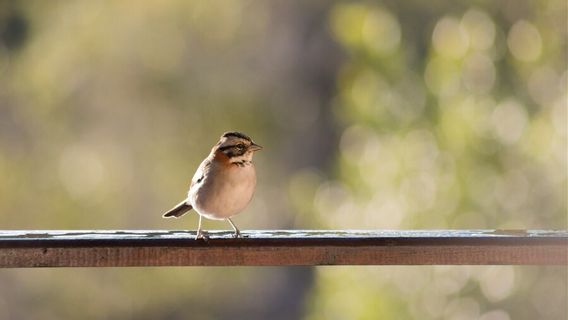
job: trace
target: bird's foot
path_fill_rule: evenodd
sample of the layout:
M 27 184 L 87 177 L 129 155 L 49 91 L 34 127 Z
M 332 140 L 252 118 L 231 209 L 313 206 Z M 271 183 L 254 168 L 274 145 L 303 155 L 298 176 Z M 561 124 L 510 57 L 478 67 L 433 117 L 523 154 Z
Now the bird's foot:
M 235 230 L 234 235 L 233 233 L 233 238 L 242 238 L 242 236 L 239 230 Z
M 196 231 L 198 232 L 197 233 L 195 239 L 196 240 L 202 239 L 207 242 L 209 239 L 209 235 L 204 231 L 200 229 Z

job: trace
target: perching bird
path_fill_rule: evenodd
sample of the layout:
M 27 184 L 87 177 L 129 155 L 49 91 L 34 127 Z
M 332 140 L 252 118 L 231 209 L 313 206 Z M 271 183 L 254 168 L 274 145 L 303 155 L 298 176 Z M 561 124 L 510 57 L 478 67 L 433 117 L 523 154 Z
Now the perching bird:
M 196 239 L 202 238 L 207 240 L 207 236 L 202 229 L 202 217 L 217 220 L 227 220 L 235 230 L 234 237 L 240 237 L 240 232 L 230 218 L 239 213 L 248 205 L 252 198 L 256 185 L 256 174 L 252 159 L 254 152 L 262 149 L 262 147 L 254 143 L 250 137 L 240 132 L 226 132 L 221 137 L 219 141 L 212 149 L 209 155 L 200 165 L 192 179 L 187 198 L 170 210 L 163 214 L 163 218 L 180 217 L 193 208 L 199 215 L 199 222 Z

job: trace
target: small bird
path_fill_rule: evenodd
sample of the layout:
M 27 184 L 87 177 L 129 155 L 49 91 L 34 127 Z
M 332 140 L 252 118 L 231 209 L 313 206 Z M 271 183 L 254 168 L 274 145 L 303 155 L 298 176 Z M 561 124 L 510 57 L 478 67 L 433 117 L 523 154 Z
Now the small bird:
M 199 215 L 199 221 L 196 238 L 207 240 L 208 237 L 202 228 L 202 217 L 215 220 L 225 220 L 229 222 L 234 230 L 234 237 L 237 238 L 241 235 L 239 230 L 230 218 L 241 212 L 250 202 L 254 193 L 256 185 L 256 172 L 252 160 L 254 152 L 263 149 L 248 136 L 240 132 L 232 131 L 223 134 L 217 144 L 213 146 L 210 153 L 199 166 L 192 179 L 186 199 L 162 215 L 166 218 L 174 217 L 179 218 L 193 208 Z

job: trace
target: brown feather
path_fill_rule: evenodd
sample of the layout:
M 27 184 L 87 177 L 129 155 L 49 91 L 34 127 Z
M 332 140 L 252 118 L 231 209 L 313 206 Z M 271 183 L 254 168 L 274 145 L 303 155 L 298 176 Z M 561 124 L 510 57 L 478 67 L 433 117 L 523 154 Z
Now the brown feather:
M 164 213 L 162 217 L 165 218 L 169 218 L 173 217 L 177 218 L 183 215 L 192 209 L 192 206 L 186 203 L 185 199 L 177 205 L 176 206 L 165 213 Z

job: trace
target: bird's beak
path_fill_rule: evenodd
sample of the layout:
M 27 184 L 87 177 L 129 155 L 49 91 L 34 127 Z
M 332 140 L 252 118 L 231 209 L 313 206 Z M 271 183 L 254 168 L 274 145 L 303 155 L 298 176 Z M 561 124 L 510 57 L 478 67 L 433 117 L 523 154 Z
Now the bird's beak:
M 258 151 L 262 149 L 263 149 L 263 147 L 257 144 L 255 144 L 254 142 L 250 145 L 249 150 L 254 151 Z

